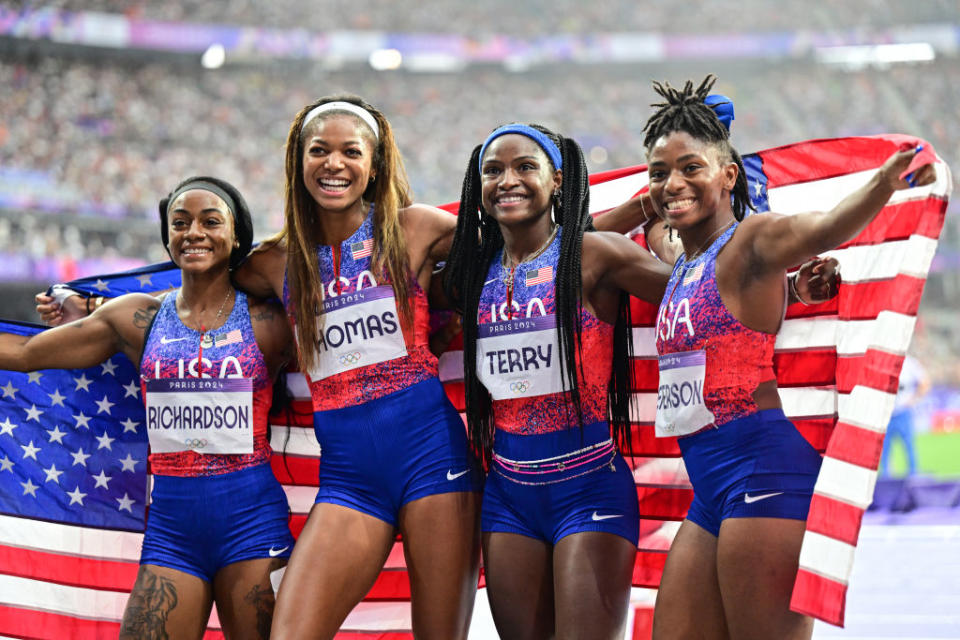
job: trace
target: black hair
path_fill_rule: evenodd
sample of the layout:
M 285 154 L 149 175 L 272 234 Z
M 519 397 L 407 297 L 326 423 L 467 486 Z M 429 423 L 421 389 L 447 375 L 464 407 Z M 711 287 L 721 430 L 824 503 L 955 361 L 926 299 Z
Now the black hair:
M 469 437 L 478 455 L 488 462 L 494 435 L 491 397 L 479 380 L 476 369 L 479 301 L 491 261 L 505 243 L 499 227 L 483 210 L 481 195 L 481 178 L 479 168 L 481 144 L 472 151 L 463 182 L 456 231 L 445 270 L 444 289 L 450 300 L 463 314 L 465 405 Z M 555 278 L 555 303 L 561 371 L 568 402 L 581 426 L 583 422 L 578 373 L 582 376 L 581 337 L 581 262 L 583 234 L 594 230 L 589 210 L 589 176 L 582 150 L 573 139 L 563 137 L 539 125 L 529 125 L 548 136 L 562 153 L 563 175 L 559 198 L 554 200 L 555 218 L 561 229 L 561 243 Z M 626 293 L 621 293 L 618 318 L 614 332 L 613 372 L 608 390 L 608 417 L 618 447 L 630 447 L 630 424 L 628 410 L 631 397 L 630 359 L 632 355 L 632 340 L 629 299 Z
M 233 249 L 230 256 L 230 270 L 235 269 L 245 260 L 251 248 L 253 240 L 253 227 L 251 215 L 245 200 L 237 188 L 226 181 L 218 178 L 206 176 L 193 176 L 182 181 L 166 196 L 159 203 L 159 212 L 162 242 L 169 256 L 170 252 L 169 245 L 168 208 L 172 201 L 192 183 L 196 183 L 196 188 L 210 190 L 210 186 L 223 192 L 229 198 L 222 198 L 222 194 L 216 193 L 224 200 L 231 212 L 234 223 L 234 233 L 238 246 Z
M 736 163 L 739 169 L 737 179 L 731 194 L 733 214 L 738 221 L 744 219 L 747 209 L 756 210 L 750 198 L 745 168 L 740 155 L 729 141 L 729 133 L 712 108 L 704 103 L 717 79 L 710 73 L 695 90 L 691 80 L 686 81 L 681 91 L 667 83 L 653 82 L 653 89 L 667 101 L 651 104 L 658 109 L 650 118 L 644 128 L 645 137 L 643 143 L 648 155 L 658 139 L 672 132 L 682 131 L 699 140 L 715 145 L 722 157 Z

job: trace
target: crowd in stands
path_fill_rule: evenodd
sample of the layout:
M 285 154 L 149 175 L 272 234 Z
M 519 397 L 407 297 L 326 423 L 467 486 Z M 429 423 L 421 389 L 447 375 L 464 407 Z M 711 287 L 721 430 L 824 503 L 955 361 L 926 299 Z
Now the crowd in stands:
M 831 3 L 781 2 L 772 3 L 767 0 L 692 0 L 681 5 L 663 0 L 609 0 L 591 3 L 578 0 L 486 0 L 482 2 L 451 2 L 447 0 L 421 0 L 399 4 L 392 0 L 326 0 L 321 4 L 306 4 L 292 0 L 251 0 L 152 2 L 145 0 L 50 0 L 44 5 L 63 9 L 117 13 L 144 20 L 182 21 L 308 29 L 315 31 L 351 29 L 422 33 L 438 32 L 484 37 L 496 34 L 528 38 L 553 34 L 637 31 L 666 31 L 684 33 L 848 28 L 854 26 L 880 28 L 909 24 L 936 23 L 959 14 L 957 0 L 925 0 L 908 4 L 894 0 L 863 0 Z

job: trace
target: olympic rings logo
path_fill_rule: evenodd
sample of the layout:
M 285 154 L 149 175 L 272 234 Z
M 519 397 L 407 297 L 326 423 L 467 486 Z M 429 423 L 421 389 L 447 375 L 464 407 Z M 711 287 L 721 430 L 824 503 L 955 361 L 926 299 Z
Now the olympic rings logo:
M 530 382 L 526 380 L 511 382 L 509 387 L 512 392 L 520 394 L 527 392 L 531 386 Z
M 188 438 L 184 440 L 184 444 L 187 448 L 192 449 L 201 449 L 207 446 L 208 442 L 206 439 L 192 439 Z
M 341 354 L 338 358 L 338 360 L 341 365 L 354 364 L 362 358 L 360 351 L 356 351 L 351 353 Z

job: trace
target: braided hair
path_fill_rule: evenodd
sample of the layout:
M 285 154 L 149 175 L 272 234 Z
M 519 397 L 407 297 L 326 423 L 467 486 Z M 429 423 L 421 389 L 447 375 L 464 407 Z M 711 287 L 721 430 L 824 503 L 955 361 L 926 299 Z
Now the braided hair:
M 736 163 L 739 171 L 731 196 L 734 217 L 739 221 L 743 219 L 748 209 L 755 210 L 749 195 L 745 169 L 740 155 L 729 142 L 729 131 L 720 120 L 714 110 L 704 102 L 717 78 L 710 73 L 695 90 L 691 80 L 686 81 L 682 90 L 676 89 L 668 83 L 653 82 L 653 88 L 666 102 L 651 104 L 658 109 L 650 118 L 644 128 L 644 147 L 649 155 L 656 141 L 672 132 L 682 131 L 699 140 L 714 145 L 724 160 Z
M 463 180 L 456 231 L 445 270 L 444 289 L 450 300 L 463 314 L 465 405 L 469 436 L 478 455 L 488 462 L 494 435 L 491 397 L 480 381 L 476 370 L 479 303 L 485 279 L 494 256 L 504 247 L 504 241 L 499 226 L 482 207 L 480 165 L 482 145 L 478 145 L 472 152 Z M 561 136 L 539 125 L 528 125 L 550 138 L 561 152 L 563 175 L 559 196 L 553 202 L 556 222 L 561 226 L 561 243 L 555 279 L 555 304 L 561 373 L 568 400 L 568 410 L 572 407 L 579 425 L 584 426 L 578 374 L 582 375 L 582 351 L 581 292 L 581 264 L 583 233 L 595 231 L 589 211 L 589 176 L 582 150 L 575 140 Z M 629 420 L 628 409 L 631 396 L 629 363 L 632 350 L 628 295 L 622 293 L 614 337 L 614 365 L 608 395 L 608 416 L 618 445 L 629 446 Z

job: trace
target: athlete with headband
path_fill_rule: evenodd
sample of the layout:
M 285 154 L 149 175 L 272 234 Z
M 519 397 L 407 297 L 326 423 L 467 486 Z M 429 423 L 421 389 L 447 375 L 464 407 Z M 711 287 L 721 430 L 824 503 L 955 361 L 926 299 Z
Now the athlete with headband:
M 729 132 L 704 101 L 715 79 L 710 75 L 696 88 L 689 80 L 681 90 L 656 82 L 653 87 L 664 99 L 644 129 L 653 209 L 678 232 L 684 250 L 674 269 L 657 317 L 656 336 L 660 362 L 660 388 L 656 421 L 657 436 L 676 436 L 695 492 L 693 503 L 673 542 L 657 596 L 653 638 L 810 638 L 813 620 L 788 610 L 807 514 L 821 458 L 783 414 L 773 370 L 773 351 L 786 300 L 784 269 L 811 255 L 831 249 L 855 236 L 881 210 L 896 190 L 932 183 L 936 175 L 931 164 L 919 166 L 908 183 L 902 177 L 921 149 L 910 146 L 893 154 L 866 184 L 828 211 L 782 216 L 773 213 L 744 216 L 750 204 L 743 164 L 729 141 Z
M 182 287 L 157 297 L 131 293 L 103 303 L 87 317 L 28 338 L 0 333 L 0 367 L 19 371 L 95 366 L 119 351 L 139 366 L 146 408 L 153 486 L 138 574 L 124 613 L 120 638 L 170 637 L 199 639 L 204 635 L 213 602 L 226 638 L 268 638 L 275 599 L 270 576 L 285 565 L 293 547 L 284 492 L 271 471 L 267 421 L 275 376 L 291 356 L 292 336 L 280 305 L 255 301 L 231 286 L 230 273 L 248 253 L 252 242 L 252 222 L 245 202 L 235 187 L 217 178 L 195 177 L 181 182 L 159 205 L 162 241 L 175 264 L 181 269 Z

